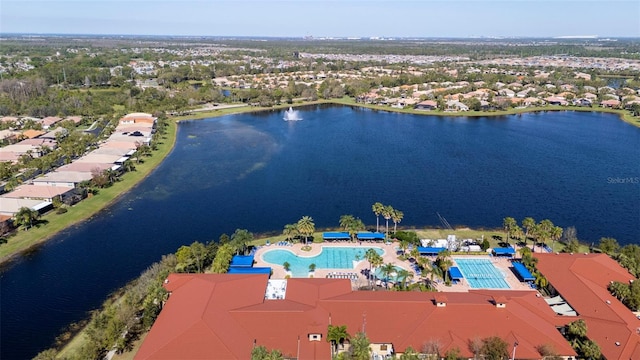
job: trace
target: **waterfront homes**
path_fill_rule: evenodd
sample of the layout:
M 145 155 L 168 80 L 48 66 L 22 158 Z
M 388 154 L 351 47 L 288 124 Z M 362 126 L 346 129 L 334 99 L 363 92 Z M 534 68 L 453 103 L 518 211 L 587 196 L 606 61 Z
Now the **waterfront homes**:
M 66 187 L 49 186 L 43 185 L 39 186 L 30 184 L 20 186 L 8 193 L 1 195 L 0 197 L 17 199 L 40 200 L 52 203 L 56 199 L 63 201 L 73 195 L 73 189 Z
M 458 348 L 461 356 L 469 358 L 474 355 L 469 348 L 469 341 L 495 336 L 500 337 L 510 344 L 517 344 L 517 359 L 538 359 L 542 357 L 538 351 L 539 346 L 551 347 L 559 355 L 568 357 L 577 355 L 556 328 L 566 325 L 566 319 L 554 313 L 544 300 L 534 291 L 475 290 L 463 293 L 398 292 L 384 291 L 353 291 L 349 279 L 293 278 L 286 280 L 285 296 L 281 299 L 267 299 L 266 291 L 269 287 L 268 275 L 194 274 L 171 274 L 165 284 L 170 297 L 134 359 L 205 358 L 234 359 L 249 359 L 252 348 L 257 345 L 281 351 L 286 358 L 303 359 L 331 359 L 331 349 L 327 342 L 328 325 L 340 326 L 345 324 L 351 336 L 363 331 L 369 339 L 374 356 L 385 358 L 390 355 L 403 353 L 410 347 L 423 352 L 425 342 L 431 341 L 438 344 L 440 354 Z
M 0 197 L 0 215 L 8 216 L 12 216 L 24 207 L 41 212 L 44 212 L 50 209 L 52 205 L 50 202 L 40 200 L 36 200 L 17 198 Z

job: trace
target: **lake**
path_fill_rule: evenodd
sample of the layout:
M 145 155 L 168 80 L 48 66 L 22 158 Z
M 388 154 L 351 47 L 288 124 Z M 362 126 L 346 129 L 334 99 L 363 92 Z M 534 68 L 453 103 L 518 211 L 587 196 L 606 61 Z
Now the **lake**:
M 575 226 L 582 241 L 595 242 L 602 236 L 612 236 L 623 244 L 637 242 L 640 224 L 640 130 L 619 120 L 615 115 L 598 113 L 552 112 L 492 118 L 458 118 L 409 115 L 338 106 L 313 106 L 300 110 L 301 121 L 283 121 L 284 111 L 234 115 L 179 124 L 176 148 L 148 178 L 106 210 L 90 220 L 65 231 L 3 271 L 0 278 L 0 352 L 2 359 L 26 359 L 49 347 L 62 328 L 85 317 L 89 310 L 99 307 L 108 294 L 141 273 L 150 264 L 184 244 L 211 240 L 242 227 L 254 232 L 280 232 L 285 224 L 296 222 L 303 215 L 313 216 L 317 227 L 337 226 L 341 214 L 352 214 L 375 226 L 371 205 L 377 201 L 394 206 L 406 214 L 400 226 L 440 226 L 437 212 L 452 224 L 473 227 L 500 227 L 503 217 L 549 219 L 561 227 Z

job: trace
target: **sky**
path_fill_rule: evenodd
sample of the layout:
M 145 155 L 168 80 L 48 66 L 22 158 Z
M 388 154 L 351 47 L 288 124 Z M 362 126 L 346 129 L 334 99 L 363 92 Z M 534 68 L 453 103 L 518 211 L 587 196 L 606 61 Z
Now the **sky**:
M 266 0 L 260 1 L 232 0 L 69 0 L 65 1 L 45 0 L 0 0 L 0 33 L 152 35 L 213 36 L 322 37 L 548 37 L 567 36 L 640 37 L 640 0 L 442 0 L 368 0 Z

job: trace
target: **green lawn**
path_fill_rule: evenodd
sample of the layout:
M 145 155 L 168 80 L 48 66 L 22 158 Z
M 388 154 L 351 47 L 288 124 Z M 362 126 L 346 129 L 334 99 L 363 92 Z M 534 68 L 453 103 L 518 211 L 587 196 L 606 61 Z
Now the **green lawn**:
M 89 218 L 111 203 L 120 196 L 132 188 L 149 174 L 166 157 L 174 146 L 177 126 L 175 122 L 170 121 L 167 129 L 167 133 L 158 145 L 158 150 L 153 152 L 151 156 L 144 158 L 144 163 L 135 164 L 137 170 L 123 175 L 120 180 L 108 188 L 101 189 L 97 195 L 86 199 L 68 209 L 68 213 L 56 214 L 54 210 L 41 217 L 41 225 L 25 231 L 19 229 L 14 236 L 9 237 L 7 243 L 0 245 L 0 263 L 4 263 L 15 255 L 29 250 L 42 243 L 64 229 Z

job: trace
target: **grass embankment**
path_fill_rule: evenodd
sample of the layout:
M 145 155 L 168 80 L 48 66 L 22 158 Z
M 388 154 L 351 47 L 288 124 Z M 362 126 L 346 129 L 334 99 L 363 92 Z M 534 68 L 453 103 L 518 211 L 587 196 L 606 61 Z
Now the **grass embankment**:
M 147 176 L 155 169 L 170 152 L 175 143 L 177 126 L 175 122 L 168 121 L 167 131 L 158 144 L 157 150 L 152 152 L 151 156 L 143 158 L 144 162 L 135 164 L 136 170 L 124 174 L 118 181 L 108 188 L 100 189 L 98 194 L 88 198 L 69 208 L 65 214 L 56 214 L 54 210 L 41 217 L 39 225 L 26 231 L 20 229 L 8 238 L 8 243 L 0 245 L 0 264 L 5 263 L 16 255 L 27 251 L 42 243 L 61 231 L 75 224 L 90 218 L 132 188 Z
M 384 105 L 378 105 L 359 103 L 353 98 L 347 96 L 337 99 L 321 99 L 313 101 L 297 101 L 292 104 L 282 104 L 269 107 L 244 106 L 240 107 L 213 109 L 209 111 L 194 112 L 188 115 L 172 117 L 177 121 L 195 120 L 234 114 L 286 109 L 291 106 L 292 107 L 322 104 L 338 104 L 342 105 L 355 106 L 377 110 L 418 115 L 442 116 L 453 117 L 483 117 L 504 116 L 538 112 L 557 111 L 598 112 L 617 114 L 621 120 L 637 127 L 640 127 L 640 118 L 632 116 L 630 112 L 625 110 L 596 107 L 548 106 L 541 106 L 522 108 L 510 108 L 505 110 L 452 112 L 448 111 L 436 110 L 428 111 L 412 109 L 396 108 Z
M 448 235 L 455 235 L 457 239 L 471 239 L 481 241 L 481 239 L 487 239 L 492 247 L 499 247 L 501 242 L 503 242 L 507 235 L 505 231 L 497 229 L 481 229 L 460 228 L 452 230 L 440 229 L 401 229 L 407 231 L 415 231 L 419 239 L 446 239 Z M 251 245 L 258 246 L 264 246 L 268 240 L 272 244 L 286 240 L 285 235 L 273 235 L 271 236 L 258 236 L 258 238 L 251 242 Z M 344 231 L 341 229 L 336 228 L 334 229 L 324 229 L 314 232 L 313 236 L 308 238 L 310 242 L 319 243 L 323 243 L 323 232 L 328 231 Z M 553 252 L 562 252 L 565 247 L 563 243 L 557 241 L 554 243 L 548 243 L 549 248 L 553 246 Z M 580 252 L 589 252 L 589 246 L 580 242 Z M 514 245 L 515 240 L 511 239 L 509 242 Z M 381 228 L 381 233 L 385 230 Z M 527 245 L 531 245 L 530 240 Z

